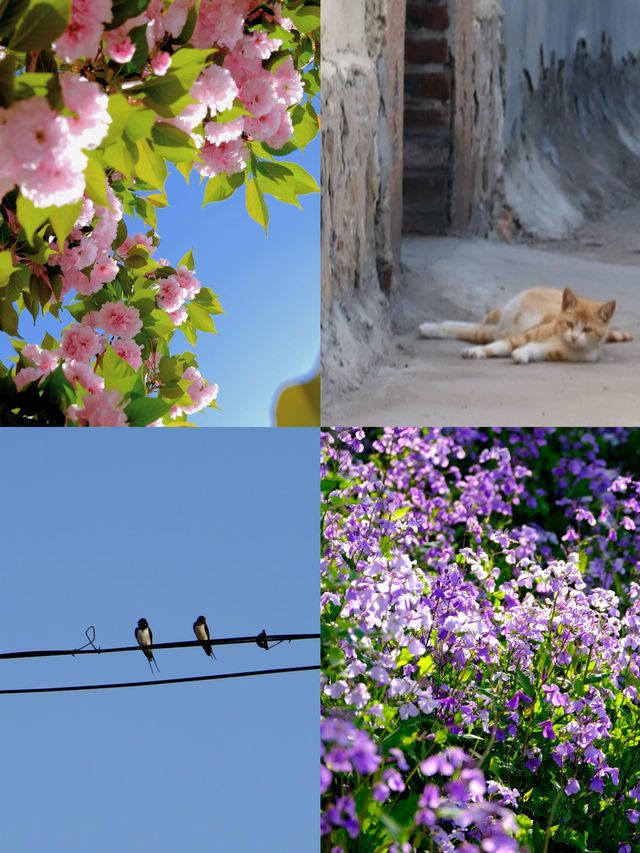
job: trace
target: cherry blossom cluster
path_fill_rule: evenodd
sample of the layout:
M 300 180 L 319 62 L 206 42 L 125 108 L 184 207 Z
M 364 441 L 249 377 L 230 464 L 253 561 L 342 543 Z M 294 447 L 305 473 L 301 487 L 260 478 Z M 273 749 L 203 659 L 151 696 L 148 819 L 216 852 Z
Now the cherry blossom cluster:
M 357 837 L 362 819 L 355 791 L 362 775 L 371 800 L 384 809 L 403 801 L 413 837 L 440 824 L 436 813 L 442 792 L 417 786 L 416 759 L 422 776 L 443 771 L 425 751 L 431 738 L 446 744 L 478 743 L 464 771 L 477 780 L 477 760 L 483 760 L 483 794 L 491 804 L 526 814 L 532 789 L 544 796 L 556 785 L 556 799 L 541 806 L 549 813 L 571 813 L 573 799 L 593 797 L 607 803 L 616 823 L 620 852 L 628 853 L 640 839 L 634 832 L 640 796 L 640 757 L 624 759 L 625 745 L 640 731 L 640 585 L 637 581 L 640 482 L 611 460 L 624 457 L 630 431 L 507 431 L 388 429 L 367 431 L 355 428 L 322 433 L 323 533 L 321 608 L 328 638 L 322 684 L 323 707 L 330 723 L 330 746 L 324 750 L 325 833 L 334 838 Z M 518 850 L 513 824 L 498 842 L 460 834 L 454 822 L 433 840 L 438 850 L 449 850 L 462 841 L 474 850 Z M 404 757 L 384 745 L 390 738 L 410 746 Z M 458 804 L 465 814 L 474 799 L 461 797 Z
M 37 207 L 60 206 L 77 202 L 82 199 L 85 187 L 84 171 L 87 166 L 87 158 L 82 149 L 95 149 L 106 135 L 111 118 L 107 109 L 108 97 L 97 84 L 67 71 L 58 75 L 65 106 L 73 114 L 65 116 L 55 111 L 43 96 L 15 101 L 9 109 L 0 108 L 0 198 L 18 184 L 21 193 Z

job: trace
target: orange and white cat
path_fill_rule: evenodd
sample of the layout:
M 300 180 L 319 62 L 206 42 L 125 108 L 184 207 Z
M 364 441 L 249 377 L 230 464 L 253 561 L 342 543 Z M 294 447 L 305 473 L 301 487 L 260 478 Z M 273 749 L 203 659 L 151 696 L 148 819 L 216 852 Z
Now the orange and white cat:
M 461 354 L 464 358 L 511 357 L 516 364 L 547 360 L 553 361 L 592 362 L 597 361 L 603 342 L 617 342 L 633 340 L 630 333 L 608 328 L 616 306 L 614 299 L 603 303 L 580 298 L 567 287 L 563 291 L 541 287 L 527 290 L 510 300 L 501 308 L 496 308 L 489 313 L 483 323 L 445 322 L 436 323 L 426 322 L 419 326 L 420 335 L 426 338 L 457 338 L 477 344 L 463 350 Z

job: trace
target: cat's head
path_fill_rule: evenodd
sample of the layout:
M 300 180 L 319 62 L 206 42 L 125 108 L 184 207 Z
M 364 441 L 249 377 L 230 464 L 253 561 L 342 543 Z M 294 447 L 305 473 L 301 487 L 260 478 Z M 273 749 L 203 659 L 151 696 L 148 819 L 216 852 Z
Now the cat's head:
M 563 291 L 561 312 L 558 317 L 556 326 L 567 346 L 575 350 L 588 350 L 601 345 L 607 337 L 608 327 L 617 303 L 613 300 L 603 303 L 581 298 L 567 287 Z

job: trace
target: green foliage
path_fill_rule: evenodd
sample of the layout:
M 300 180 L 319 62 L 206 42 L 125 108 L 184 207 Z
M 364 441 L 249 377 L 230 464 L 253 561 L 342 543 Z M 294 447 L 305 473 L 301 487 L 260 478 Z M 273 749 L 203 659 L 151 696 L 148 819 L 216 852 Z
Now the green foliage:
M 9 43 L 10 49 L 21 51 L 45 49 L 62 34 L 66 28 L 70 19 L 71 0 L 29 0 L 26 8 L 22 8 L 22 3 L 17 4 L 11 3 L 7 4 L 21 7 L 20 15 L 15 22 L 16 25 Z

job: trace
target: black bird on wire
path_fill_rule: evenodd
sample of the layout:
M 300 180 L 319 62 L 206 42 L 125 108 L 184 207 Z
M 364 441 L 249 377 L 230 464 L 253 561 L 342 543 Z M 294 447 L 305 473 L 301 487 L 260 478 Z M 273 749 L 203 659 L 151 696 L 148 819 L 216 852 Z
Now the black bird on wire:
M 153 644 L 153 637 L 152 632 L 146 619 L 142 618 L 137 623 L 138 626 L 135 630 L 135 636 L 137 641 L 148 660 L 152 673 L 153 671 L 152 662 L 155 663 L 157 671 L 160 672 L 152 650 L 145 648 L 145 647 Z
M 207 655 L 217 660 L 212 648 L 209 631 L 205 616 L 200 615 L 193 625 L 193 629 L 196 636 Z

